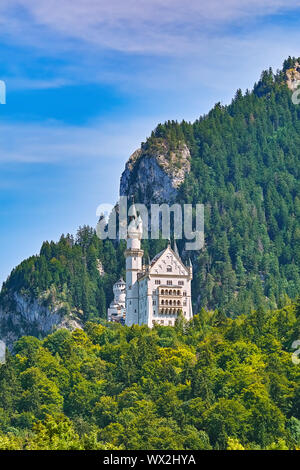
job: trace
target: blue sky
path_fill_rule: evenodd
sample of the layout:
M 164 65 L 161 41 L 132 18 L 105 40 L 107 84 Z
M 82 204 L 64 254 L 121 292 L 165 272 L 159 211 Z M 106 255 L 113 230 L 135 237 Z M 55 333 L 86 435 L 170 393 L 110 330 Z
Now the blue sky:
M 5 80 L 7 88 L 7 103 L 0 106 L 0 285 L 12 268 L 25 258 L 38 252 L 44 239 L 58 239 L 62 233 L 75 233 L 79 225 L 97 223 L 96 208 L 101 203 L 114 203 L 118 196 L 119 178 L 127 159 L 158 123 L 168 119 L 193 120 L 209 110 L 218 101 L 229 103 L 237 88 L 251 88 L 263 69 L 272 66 L 276 71 L 288 55 L 300 56 L 300 0 L 213 0 L 207 1 L 159 0 L 63 0 L 0 0 L 0 79 Z

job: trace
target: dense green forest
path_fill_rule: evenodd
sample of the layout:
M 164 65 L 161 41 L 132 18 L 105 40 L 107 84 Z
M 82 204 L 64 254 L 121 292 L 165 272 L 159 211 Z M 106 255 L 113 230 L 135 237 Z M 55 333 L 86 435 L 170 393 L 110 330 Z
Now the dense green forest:
M 188 323 L 180 317 L 174 327 L 155 326 L 152 330 L 145 326 L 124 327 L 118 324 L 103 324 L 87 322 L 84 331 L 78 329 L 73 332 L 61 329 L 40 340 L 34 337 L 23 337 L 15 344 L 14 355 L 8 354 L 7 363 L 0 367 L 0 449 L 231 449 L 294 449 L 300 447 L 300 365 L 292 362 L 292 342 L 300 337 L 300 302 L 274 311 L 260 310 L 232 319 L 217 311 L 209 313 L 203 309 Z
M 151 156 L 151 150 L 164 141 L 168 141 L 168 147 L 174 151 L 185 141 L 191 152 L 191 171 L 179 189 L 178 200 L 182 203 L 203 203 L 205 207 L 205 247 L 200 251 L 191 253 L 194 270 L 192 292 L 195 312 L 203 307 L 207 309 L 222 309 L 230 316 L 246 313 L 258 307 L 277 308 L 285 304 L 287 298 L 295 299 L 300 291 L 300 106 L 293 104 L 290 91 L 286 82 L 286 72 L 296 66 L 296 59 L 289 58 L 285 62 L 282 70 L 274 74 L 271 69 L 262 73 L 261 78 L 252 91 L 243 93 L 239 89 L 230 105 L 224 106 L 219 103 L 206 115 L 193 123 L 170 121 L 158 126 L 142 146 Z M 25 261 L 12 272 L 0 295 L 0 305 L 14 307 L 13 292 L 20 292 L 33 296 L 42 296 L 44 302 L 59 301 L 65 311 L 80 311 L 84 320 L 105 316 L 106 308 L 112 297 L 112 284 L 120 275 L 124 275 L 124 243 L 100 242 L 89 227 L 82 227 L 74 240 L 72 236 L 62 237 L 59 243 L 44 243 L 39 255 Z M 144 242 L 145 259 L 161 250 L 165 241 Z M 100 276 L 97 267 L 100 259 L 106 275 Z M 179 241 L 179 249 L 185 261 L 184 244 Z M 143 202 L 141 194 L 137 202 Z
M 50 310 L 55 305 L 59 305 L 61 315 L 68 315 L 73 312 L 84 322 L 107 317 L 107 308 L 113 296 L 112 286 L 121 276 L 125 277 L 125 262 L 124 253 L 126 242 L 124 241 L 114 243 L 110 240 L 103 241 L 98 238 L 94 229 L 85 225 L 79 229 L 75 238 L 71 235 L 62 236 L 58 243 L 52 242 L 44 242 L 39 255 L 30 257 L 14 269 L 4 285 L 0 294 L 0 306 L 7 306 L 11 312 L 16 311 L 14 293 L 17 292 L 29 298 L 38 298 L 42 305 L 49 306 Z M 144 255 L 146 259 L 153 256 L 168 244 L 166 240 L 143 240 Z M 12 325 L 4 318 L 0 327 L 2 334 L 13 329 Z M 99 270 L 99 261 L 103 271 Z
M 205 207 L 205 249 L 195 254 L 193 261 L 196 277 L 193 283 L 193 296 L 197 306 L 209 308 L 223 308 L 229 313 L 236 314 L 250 311 L 254 307 L 266 304 L 270 307 L 277 307 L 286 295 L 294 299 L 300 291 L 300 106 L 293 104 L 290 91 L 286 83 L 286 72 L 296 66 L 296 59 L 290 58 L 284 62 L 283 69 L 275 74 L 271 69 L 264 72 L 252 92 L 248 91 L 244 94 L 238 90 L 230 106 L 223 106 L 219 103 L 205 116 L 193 123 L 170 121 L 157 127 L 143 147 L 151 154 L 151 148 L 157 146 L 161 140 L 168 140 L 170 150 L 175 151 L 182 141 L 188 145 L 192 158 L 192 168 L 181 187 L 178 200 L 183 203 L 203 203 Z
M 84 330 L 59 329 L 45 338 L 24 336 L 17 341 L 0 370 L 0 449 L 300 449 L 300 365 L 292 362 L 292 342 L 300 338 L 300 301 L 292 302 L 300 293 L 300 107 L 293 104 L 286 82 L 286 71 L 295 66 L 296 60 L 289 58 L 280 72 L 265 71 L 253 90 L 243 94 L 239 89 L 229 107 L 218 103 L 210 113 L 193 123 L 171 121 L 158 126 L 142 147 L 150 151 L 164 140 L 173 152 L 185 141 L 191 152 L 191 170 L 178 192 L 178 202 L 205 205 L 205 248 L 197 253 L 184 253 L 184 241 L 178 243 L 183 259 L 192 254 L 194 273 L 192 289 L 195 317 L 188 324 L 181 316 L 174 327 L 155 326 L 151 331 L 145 326 L 129 327 L 105 323 L 106 309 L 112 298 L 112 283 L 125 274 L 124 241 L 99 240 L 93 228 L 82 226 L 76 235 L 63 235 L 58 242 L 44 242 L 39 254 L 24 261 L 12 271 L 0 294 L 0 307 L 9 314 L 16 311 L 16 293 L 50 307 L 58 306 L 62 315 L 74 315 L 82 320 Z M 166 246 L 166 240 L 143 240 L 146 261 Z M 4 314 L 0 329 L 4 336 L 15 327 Z

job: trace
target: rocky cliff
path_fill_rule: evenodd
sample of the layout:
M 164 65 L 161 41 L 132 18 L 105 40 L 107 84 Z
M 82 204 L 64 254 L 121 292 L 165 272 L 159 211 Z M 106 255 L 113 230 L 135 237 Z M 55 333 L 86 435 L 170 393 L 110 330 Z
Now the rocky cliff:
M 296 61 L 294 66 L 286 70 L 286 80 L 288 88 L 292 91 L 293 91 L 298 88 L 300 81 L 300 62 Z
M 32 298 L 27 295 L 16 292 L 9 292 L 7 296 L 0 306 L 0 337 L 6 344 L 8 348 L 11 348 L 14 341 L 24 335 L 33 335 L 39 337 L 43 337 L 57 329 L 62 328 L 66 328 L 72 330 L 76 328 L 82 328 L 81 320 L 78 316 L 71 312 L 67 312 L 63 302 L 53 301 L 47 301 L 47 296 L 41 296 L 37 298 Z
M 144 145 L 133 153 L 127 162 L 125 169 L 121 177 L 120 186 L 120 196 L 136 196 L 138 200 L 146 204 L 157 203 L 172 203 L 176 198 L 177 192 L 179 187 L 184 180 L 187 173 L 189 173 L 191 168 L 191 157 L 189 149 L 184 142 L 178 142 L 174 149 L 166 139 L 156 138 Z

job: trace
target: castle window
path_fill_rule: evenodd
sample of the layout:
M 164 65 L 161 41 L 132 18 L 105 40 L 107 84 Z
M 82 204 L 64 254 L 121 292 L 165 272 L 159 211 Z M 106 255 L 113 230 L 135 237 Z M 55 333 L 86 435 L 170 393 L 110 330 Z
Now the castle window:
M 170 266 L 167 266 L 167 272 L 172 272 L 172 266 L 168 265 Z
M 154 299 L 153 301 L 153 305 L 156 305 L 156 301 Z
M 162 282 L 159 280 L 155 280 L 155 284 L 158 285 Z
M 183 286 L 184 285 L 184 281 L 178 281 L 178 285 Z
M 183 296 L 186 296 L 187 294 L 185 290 L 183 293 Z
M 167 280 L 167 285 L 172 285 L 172 281 L 171 280 Z

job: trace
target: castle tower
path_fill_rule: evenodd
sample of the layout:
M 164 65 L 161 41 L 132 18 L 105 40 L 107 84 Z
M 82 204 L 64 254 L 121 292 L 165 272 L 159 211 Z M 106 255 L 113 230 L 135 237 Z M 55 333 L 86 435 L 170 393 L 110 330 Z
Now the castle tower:
M 121 277 L 113 286 L 114 298 L 110 304 L 110 307 L 108 308 L 107 317 L 108 321 L 118 322 L 123 324 L 126 312 L 125 307 L 126 295 L 125 288 L 126 284 Z
M 120 304 L 125 306 L 126 297 L 126 293 L 125 289 L 126 285 L 121 277 L 114 285 L 113 287 L 114 299 L 116 303 Z
M 141 248 L 141 241 L 143 229 L 142 226 L 142 220 L 140 216 L 138 218 L 135 207 L 133 204 L 132 209 L 132 214 L 128 228 L 127 241 L 127 248 L 125 252 L 126 262 L 126 325 L 139 324 L 139 295 L 138 274 L 142 272 L 142 263 L 143 251 Z

